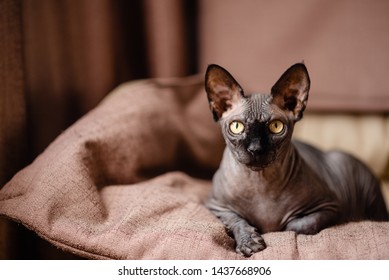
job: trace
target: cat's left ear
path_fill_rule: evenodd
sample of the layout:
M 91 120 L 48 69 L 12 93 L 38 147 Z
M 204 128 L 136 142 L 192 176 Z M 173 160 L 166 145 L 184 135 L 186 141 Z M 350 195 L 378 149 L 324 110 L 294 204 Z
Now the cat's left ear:
M 272 102 L 282 109 L 288 112 L 296 122 L 301 119 L 307 103 L 309 93 L 310 85 L 310 80 L 306 66 L 302 63 L 297 63 L 292 66 L 284 72 L 280 78 L 271 89 L 271 94 L 273 98 Z
M 240 99 L 244 97 L 243 89 L 241 87 L 238 83 L 229 72 L 220 66 L 215 64 L 212 64 L 208 66 L 205 77 L 205 87 L 210 107 L 213 114 L 214 120 L 217 121 L 222 117 L 223 113 L 227 111 L 232 108 L 233 104 L 236 104 Z

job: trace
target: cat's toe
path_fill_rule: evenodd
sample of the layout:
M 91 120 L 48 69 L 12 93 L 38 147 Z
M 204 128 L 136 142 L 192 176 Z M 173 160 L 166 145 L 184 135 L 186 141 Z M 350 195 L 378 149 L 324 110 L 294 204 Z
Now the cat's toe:
M 255 232 L 245 238 L 244 238 L 237 244 L 236 251 L 246 257 L 250 257 L 253 254 L 261 251 L 265 249 L 266 245 L 262 236 Z

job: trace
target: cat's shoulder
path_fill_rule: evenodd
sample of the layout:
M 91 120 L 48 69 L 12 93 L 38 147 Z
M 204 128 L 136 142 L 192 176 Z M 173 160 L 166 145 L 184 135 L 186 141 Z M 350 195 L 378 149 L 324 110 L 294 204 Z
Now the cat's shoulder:
M 349 163 L 360 163 L 360 160 L 353 155 L 347 152 L 340 150 L 336 149 L 332 149 L 323 151 L 323 150 L 311 144 L 298 140 L 292 140 L 293 144 L 296 148 L 299 153 L 305 160 L 325 163 L 330 163 L 330 164 L 343 166 Z
M 294 139 L 293 138 L 292 143 L 299 153 L 300 154 L 303 156 L 307 154 L 310 155 L 315 155 L 320 157 L 324 156 L 324 152 L 322 150 L 315 146 L 306 142 L 300 140 Z

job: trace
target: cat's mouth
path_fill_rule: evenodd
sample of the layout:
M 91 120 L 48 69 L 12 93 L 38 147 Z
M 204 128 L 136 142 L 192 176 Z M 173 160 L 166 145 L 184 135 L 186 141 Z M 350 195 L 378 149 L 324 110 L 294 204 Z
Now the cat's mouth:
M 260 155 L 247 155 L 247 157 L 242 161 L 241 162 L 243 163 L 249 168 L 254 171 L 258 171 L 262 170 L 266 168 L 273 163 L 275 159 L 275 155 L 273 154 L 262 154 Z

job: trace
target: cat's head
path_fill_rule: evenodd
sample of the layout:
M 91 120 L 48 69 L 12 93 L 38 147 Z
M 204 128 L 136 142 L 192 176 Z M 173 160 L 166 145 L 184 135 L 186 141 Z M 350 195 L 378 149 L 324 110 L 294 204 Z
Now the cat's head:
M 226 144 L 238 161 L 254 170 L 260 170 L 274 162 L 290 143 L 295 122 L 301 119 L 307 102 L 310 85 L 309 75 L 304 64 L 298 63 L 286 70 L 272 88 L 270 94 L 255 94 L 246 95 L 242 88 L 229 72 L 215 64 L 208 66 L 205 79 L 205 86 L 211 110 L 215 121 L 219 121 Z

